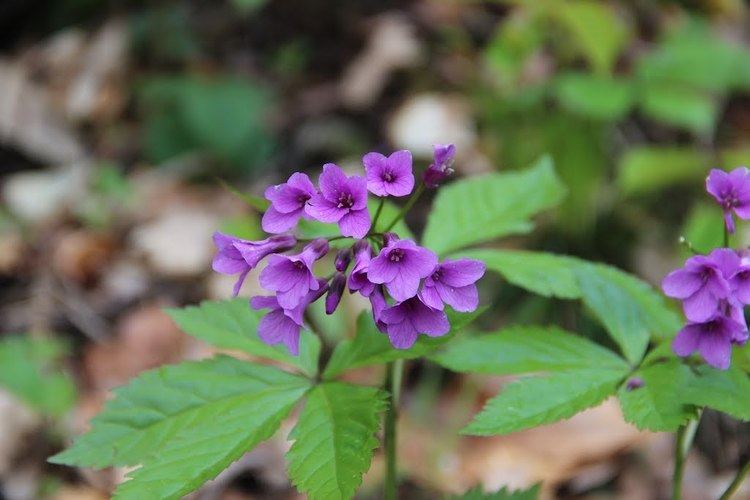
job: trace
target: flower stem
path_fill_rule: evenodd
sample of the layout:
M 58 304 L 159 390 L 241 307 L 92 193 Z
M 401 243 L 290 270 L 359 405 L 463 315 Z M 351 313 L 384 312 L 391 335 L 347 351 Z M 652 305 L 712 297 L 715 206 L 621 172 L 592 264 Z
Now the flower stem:
M 384 385 L 384 389 L 389 391 L 390 397 L 389 404 L 384 417 L 384 446 L 386 458 L 386 471 L 384 485 L 384 498 L 387 500 L 396 500 L 397 496 L 397 433 L 396 429 L 402 377 L 403 373 L 403 360 L 396 360 L 398 361 L 388 363 L 386 367 L 386 373 Z
M 735 477 L 732 482 L 729 486 L 721 496 L 719 500 L 726 500 L 730 499 L 733 494 L 736 493 L 739 488 L 747 475 L 750 473 L 750 460 L 747 460 L 743 466 L 739 469 Z
M 419 198 L 425 189 L 425 185 L 421 183 L 406 204 L 402 208 L 397 215 L 391 222 L 382 232 L 388 232 L 394 227 L 396 223 L 401 220 Z
M 729 232 L 726 226 L 726 224 L 724 224 L 724 228 L 723 239 L 724 247 L 727 248 L 729 247 L 729 239 L 730 237 Z
M 672 500 L 681 500 L 682 496 L 682 481 L 686 456 L 692 444 L 700 419 L 700 412 L 697 417 L 689 421 L 678 429 L 675 442 L 675 463 L 673 475 L 673 479 Z
M 384 198 L 380 198 L 371 226 L 372 230 L 376 230 L 377 226 L 376 225 L 378 221 L 382 211 L 384 204 L 385 200 Z

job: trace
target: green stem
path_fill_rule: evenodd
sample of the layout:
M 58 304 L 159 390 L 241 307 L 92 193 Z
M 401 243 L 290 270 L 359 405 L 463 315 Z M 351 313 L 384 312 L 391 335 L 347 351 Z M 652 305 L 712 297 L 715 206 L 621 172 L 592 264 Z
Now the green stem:
M 678 429 L 675 442 L 675 463 L 673 475 L 673 479 L 672 500 L 682 500 L 682 480 L 684 472 L 685 460 L 688 452 L 692 444 L 700 419 L 701 414 L 699 413 L 696 419 L 692 419 Z
M 387 364 L 384 389 L 388 391 L 390 395 L 390 401 L 384 417 L 384 446 L 386 458 L 386 469 L 384 485 L 384 498 L 387 500 L 396 500 L 398 483 L 397 472 L 397 433 L 396 429 L 402 377 L 403 375 L 403 360 L 399 360 Z
M 724 247 L 727 248 L 729 247 L 729 240 L 730 236 L 726 224 L 724 224 L 724 235 L 723 239 Z
M 402 208 L 394 219 L 383 231 L 384 233 L 389 231 L 398 223 L 417 201 L 423 192 L 425 188 L 424 184 L 419 184 L 417 189 L 408 201 Z
M 380 198 L 371 226 L 372 230 L 375 230 L 377 227 L 377 223 L 381 214 L 384 204 L 385 200 L 384 198 Z
M 735 494 L 741 485 L 745 478 L 750 472 L 750 460 L 748 460 L 738 471 L 735 477 L 732 482 L 729 486 L 721 496 L 719 500 L 727 500 L 731 498 L 731 496 Z

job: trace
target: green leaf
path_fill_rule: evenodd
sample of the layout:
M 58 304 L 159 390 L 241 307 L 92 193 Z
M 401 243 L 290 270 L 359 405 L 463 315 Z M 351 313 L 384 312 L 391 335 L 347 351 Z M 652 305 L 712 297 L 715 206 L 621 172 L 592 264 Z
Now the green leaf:
M 663 297 L 658 294 L 647 284 L 628 274 L 608 266 L 583 263 L 575 268 L 584 303 L 604 326 L 614 341 L 618 344 L 626 358 L 633 364 L 637 364 L 642 358 L 651 337 L 663 338 L 674 334 L 680 328 L 680 322 L 675 312 L 666 307 Z
M 610 5 L 592 0 L 570 0 L 564 2 L 560 2 L 552 12 L 569 31 L 581 52 L 595 71 L 600 74 L 606 74 L 610 73 L 621 51 L 628 42 L 629 34 L 629 29 L 622 19 L 616 14 Z
M 451 324 L 451 330 L 445 335 L 441 337 L 429 337 L 421 334 L 415 344 L 410 349 L 396 349 L 390 343 L 388 337 L 377 329 L 369 312 L 361 313 L 357 321 L 357 333 L 354 339 L 341 341 L 336 347 L 323 373 L 324 379 L 332 379 L 347 370 L 367 366 L 381 364 L 400 359 L 413 359 L 424 356 L 443 345 L 486 310 L 486 307 L 481 307 L 472 313 L 457 313 L 447 308 L 448 318 Z
M 61 369 L 60 362 L 67 353 L 67 344 L 53 338 L 33 338 L 29 336 L 5 336 L 0 342 L 0 385 L 40 412 L 54 416 L 61 416 L 72 407 L 76 399 L 76 389 L 74 383 Z
M 135 473 L 145 479 L 136 484 L 149 484 L 150 470 L 161 470 L 161 460 L 175 459 L 175 464 L 184 474 L 179 481 L 197 481 L 195 472 L 201 463 L 187 463 L 181 451 L 181 443 L 189 443 L 199 460 L 211 468 L 220 451 L 212 442 L 227 444 L 227 438 L 217 435 L 210 439 L 206 433 L 220 433 L 231 428 L 236 435 L 224 452 L 232 451 L 233 461 L 235 443 L 249 444 L 239 454 L 257 441 L 274 422 L 282 417 L 309 387 L 309 381 L 273 367 L 256 365 L 225 356 L 220 356 L 212 359 L 163 367 L 143 373 L 125 386 L 115 390 L 115 398 L 106 404 L 104 410 L 93 419 L 91 430 L 79 438 L 73 446 L 50 459 L 54 463 L 100 468 L 112 465 L 145 465 L 143 472 Z M 243 429 L 235 428 L 238 413 L 242 417 L 239 421 Z M 145 495 L 140 498 L 160 498 L 160 495 Z M 136 486 L 130 485 L 126 491 L 135 491 Z M 170 451 L 175 453 L 174 457 L 167 456 Z M 201 482 L 208 478 L 200 474 Z
M 698 370 L 698 374 L 692 378 L 685 398 L 686 402 L 699 406 L 707 406 L 741 420 L 746 421 L 750 420 L 750 376 L 734 365 L 724 372 L 707 366 L 700 366 Z
M 628 370 L 628 364 L 612 352 L 590 341 L 555 327 L 523 326 L 513 326 L 494 333 L 460 337 L 456 339 L 439 352 L 431 356 L 432 360 L 453 371 L 469 373 L 482 373 L 502 375 L 542 372 L 555 372 L 580 369 Z
M 655 120 L 668 124 L 688 129 L 697 134 L 707 134 L 713 130 L 719 110 L 717 100 L 708 93 L 690 88 L 685 88 L 672 85 L 658 84 L 649 84 L 644 90 L 641 100 L 641 107 L 645 115 Z
M 640 369 L 631 378 L 640 378 L 643 382 L 643 386 L 629 389 L 625 383 L 620 389 L 618 395 L 624 418 L 628 422 L 633 424 L 639 429 L 645 429 L 653 431 L 674 431 L 694 414 L 694 409 L 684 403 L 683 393 L 692 376 L 689 368 L 676 359 L 672 359 L 664 363 L 660 363 Z
M 568 109 L 574 112 L 594 119 L 615 121 L 623 118 L 631 110 L 635 97 L 633 85 L 628 80 L 603 77 L 582 73 L 566 73 L 559 76 L 553 89 L 559 102 Z
M 619 382 L 627 375 L 627 370 L 577 370 L 566 372 L 556 373 L 546 377 L 525 377 L 504 387 L 499 394 L 488 401 L 483 409 L 466 428 L 462 429 L 462 434 L 483 436 L 490 435 L 506 434 L 558 421 L 570 417 L 583 410 L 598 405 L 615 392 Z
M 221 187 L 251 207 L 260 212 L 264 212 L 270 206 L 270 202 L 266 199 L 262 197 L 245 193 L 242 192 L 219 177 L 217 180 Z
M 625 195 L 635 195 L 652 193 L 674 185 L 700 182 L 706 175 L 706 166 L 711 163 L 709 156 L 695 148 L 671 147 L 642 147 L 627 150 L 621 158 L 619 164 L 617 181 L 620 188 Z
M 180 309 L 168 309 L 167 312 L 178 325 L 182 329 L 187 333 L 214 346 L 224 349 L 243 351 L 253 355 L 287 363 L 302 370 L 306 375 L 313 376 L 317 373 L 318 358 L 320 350 L 320 340 L 309 331 L 303 330 L 300 337 L 300 356 L 290 355 L 283 345 L 271 346 L 263 342 L 257 335 L 258 324 L 265 312 L 251 309 L 246 299 L 236 297 L 236 299 L 217 301 L 205 301 L 197 306 L 190 306 Z
M 527 233 L 533 228 L 530 217 L 543 210 L 555 206 L 564 197 L 565 189 L 554 172 L 552 161 L 549 157 L 543 157 L 532 167 L 523 171 L 504 173 L 496 173 L 463 179 L 441 188 L 436 196 L 423 237 L 423 245 L 442 255 L 467 246 L 510 234 Z
M 723 246 L 723 225 L 715 223 L 722 215 L 721 207 L 717 204 L 700 203 L 694 205 L 683 226 L 680 234 L 685 237 L 687 241 L 691 243 L 696 251 L 707 254 L 711 249 Z M 683 248 L 683 256 L 687 258 L 693 255 L 687 248 Z
M 379 445 L 375 436 L 380 424 L 379 414 L 385 409 L 387 403 L 386 394 L 375 388 L 330 382 L 319 385 L 312 390 L 297 423 L 289 438 L 296 440 L 287 454 L 289 475 L 296 487 L 310 498 L 330 500 L 351 498 L 361 483 L 362 475 L 369 469 L 374 449 Z
M 510 490 L 506 486 L 495 492 L 485 493 L 480 485 L 475 487 L 461 495 L 452 495 L 447 498 L 450 500 L 537 500 L 540 494 L 541 484 L 537 484 L 528 489 L 522 490 Z
M 570 299 L 580 298 L 581 294 L 572 266 L 576 263 L 571 259 L 561 256 L 547 253 L 524 251 L 512 251 L 489 249 L 479 249 L 459 252 L 461 256 L 481 260 L 487 265 L 488 269 L 499 273 L 511 283 L 543 296 Z

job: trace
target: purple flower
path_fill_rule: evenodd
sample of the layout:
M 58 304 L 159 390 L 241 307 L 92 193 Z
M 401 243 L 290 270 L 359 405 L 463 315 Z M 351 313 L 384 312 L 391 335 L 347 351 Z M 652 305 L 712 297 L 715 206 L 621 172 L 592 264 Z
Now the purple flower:
M 383 310 L 379 317 L 387 326 L 387 331 L 391 344 L 398 349 L 407 349 L 415 343 L 419 334 L 425 334 L 432 337 L 442 336 L 449 332 L 450 326 L 445 312 L 433 309 L 424 304 L 418 297 L 414 297 Z
M 436 266 L 430 275 L 425 278 L 422 289 L 418 294 L 423 303 L 434 309 L 442 310 L 446 303 L 458 312 L 470 312 L 476 310 L 479 301 L 477 288 L 475 282 L 483 276 L 485 271 L 485 265 L 481 261 L 469 259 L 460 259 L 456 260 L 447 260 Z
M 294 247 L 297 241 L 291 236 L 275 236 L 259 241 L 249 241 L 233 237 L 216 231 L 213 236 L 213 240 L 218 250 L 213 260 L 212 265 L 213 270 L 219 273 L 229 275 L 240 274 L 234 286 L 233 295 L 237 295 L 249 271 L 256 267 L 261 260 L 269 254 L 286 251 Z
M 325 308 L 326 314 L 330 315 L 334 313 L 341 300 L 346 283 L 346 277 L 342 272 L 337 272 L 331 281 L 327 297 L 326 295 Z
M 732 344 L 739 342 L 735 339 L 748 337 L 741 332 L 747 332 L 742 325 L 731 318 L 718 313 L 706 321 L 689 323 L 679 331 L 672 344 L 673 351 L 680 356 L 688 356 L 697 350 L 706 362 L 715 368 L 726 369 L 730 366 Z
M 305 216 L 305 207 L 309 199 L 316 195 L 316 189 L 306 174 L 297 172 L 291 175 L 286 183 L 271 186 L 266 189 L 265 196 L 271 203 L 262 218 L 262 227 L 264 231 L 271 233 L 281 233 L 295 227 L 300 217 Z
M 432 188 L 438 187 L 448 176 L 452 175 L 454 171 L 452 167 L 453 159 L 455 155 L 456 148 L 453 144 L 445 145 L 434 145 L 434 158 L 432 163 L 423 174 L 423 181 L 426 186 Z
M 734 273 L 729 277 L 729 283 L 732 290 L 732 293 L 737 300 L 743 304 L 747 305 L 750 304 L 750 258 L 743 252 L 740 256 L 740 261 L 736 268 Z
M 397 301 L 402 302 L 415 296 L 418 292 L 420 281 L 431 273 L 437 264 L 437 256 L 431 251 L 417 245 L 412 240 L 398 240 L 389 242 L 381 251 L 379 255 L 370 262 L 367 274 L 368 280 L 373 283 L 385 285 L 390 295 Z
M 400 197 L 410 194 L 414 186 L 414 177 L 412 171 L 412 156 L 408 150 L 401 150 L 393 153 L 388 157 L 376 152 L 367 153 L 363 158 L 363 163 L 366 171 L 367 189 L 374 194 L 382 197 L 390 195 Z
M 289 352 L 295 356 L 299 354 L 299 341 L 300 331 L 303 326 L 302 316 L 307 306 L 319 298 L 326 290 L 325 280 L 319 280 L 317 289 L 308 293 L 296 308 L 285 310 L 279 303 L 276 296 L 255 296 L 250 301 L 251 307 L 256 310 L 263 309 L 272 309 L 260 321 L 258 327 L 259 338 L 264 342 L 271 345 L 282 343 L 288 348 Z
M 347 248 L 338 251 L 335 258 L 334 265 L 335 269 L 340 272 L 345 272 L 348 267 L 351 260 L 352 254 L 352 248 Z
M 355 244 L 355 263 L 348 280 L 349 290 L 353 293 L 357 291 L 362 295 L 367 297 L 370 296 L 375 288 L 375 284 L 370 281 L 367 275 L 371 259 L 371 249 L 368 243 L 362 240 L 363 245 Z
M 261 272 L 259 281 L 262 287 L 268 290 L 276 292 L 279 305 L 285 309 L 292 309 L 299 305 L 302 300 L 309 292 L 319 289 L 319 284 L 313 273 L 312 267 L 315 261 L 327 253 L 329 248 L 327 240 L 317 239 L 306 246 L 300 254 L 291 256 L 279 255 L 275 254 L 270 256 L 268 265 Z
M 728 249 L 716 249 L 708 257 L 699 255 L 689 258 L 682 269 L 675 270 L 665 277 L 662 283 L 662 288 L 667 296 L 683 300 L 683 307 L 686 317 L 693 322 L 704 322 L 713 316 L 717 309 L 720 300 L 728 297 L 730 293 L 730 286 L 724 273 L 731 270 L 732 255 L 739 261 L 737 254 Z
M 739 217 L 746 220 L 750 218 L 750 171 L 745 167 L 739 167 L 728 173 L 718 169 L 712 169 L 706 181 L 706 189 L 716 200 L 723 209 L 726 227 L 729 233 L 734 233 L 735 229 L 734 221 L 732 215 L 732 210 Z
M 371 223 L 370 217 L 367 207 L 367 188 L 366 181 L 363 177 L 357 176 L 347 177 L 339 167 L 330 163 L 324 165 L 319 181 L 320 192 L 311 198 L 305 208 L 307 214 L 319 221 L 327 223 L 338 223 L 342 235 L 357 238 L 363 238 L 369 230 Z
M 385 298 L 382 285 L 374 286 L 372 293 L 369 296 L 372 312 L 373 319 L 380 332 L 387 334 L 387 325 L 382 319 L 382 312 L 389 306 Z

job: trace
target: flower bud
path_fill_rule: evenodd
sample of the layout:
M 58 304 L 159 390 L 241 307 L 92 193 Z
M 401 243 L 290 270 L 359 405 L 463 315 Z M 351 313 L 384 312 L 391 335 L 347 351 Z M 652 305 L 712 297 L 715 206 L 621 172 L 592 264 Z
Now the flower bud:
M 328 253 L 329 249 L 329 244 L 327 240 L 322 238 L 319 238 L 314 240 L 305 247 L 302 251 L 307 251 L 311 252 L 314 256 L 315 260 L 319 259 Z
M 325 302 L 325 308 L 326 314 L 331 315 L 337 308 L 341 300 L 346 283 L 346 277 L 342 272 L 337 272 L 332 279 Z
M 430 188 L 437 188 L 448 177 L 454 173 L 452 165 L 455 154 L 455 147 L 452 143 L 447 145 L 434 145 L 434 158 L 432 163 L 423 174 L 423 181 L 426 186 Z
M 352 256 L 352 252 L 351 247 L 347 249 L 343 249 L 338 252 L 335 258 L 335 269 L 340 272 L 345 272 L 351 260 Z
M 389 233 L 385 233 L 383 234 L 383 238 L 384 246 L 389 246 L 399 240 L 399 238 L 397 234 L 390 232 Z

